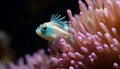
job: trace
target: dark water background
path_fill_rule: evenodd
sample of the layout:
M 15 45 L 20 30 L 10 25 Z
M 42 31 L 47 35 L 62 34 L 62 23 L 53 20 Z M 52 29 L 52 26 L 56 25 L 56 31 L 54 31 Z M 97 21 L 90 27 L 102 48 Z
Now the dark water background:
M 23 56 L 27 53 L 31 54 L 38 50 L 39 49 L 44 48 L 46 51 L 47 49 L 48 42 L 42 38 L 36 35 L 35 30 L 40 24 L 46 22 L 50 20 L 50 16 L 55 13 L 56 14 L 61 14 L 63 16 L 67 16 L 66 11 L 67 9 L 71 9 L 73 12 L 74 13 L 78 13 L 79 9 L 78 4 L 78 0 L 1 0 L 1 16 L 0 29 L 4 31 L 10 35 L 12 39 L 11 42 L 10 46 L 15 52 L 16 58 Z M 65 18 L 68 19 L 68 18 L 69 17 Z

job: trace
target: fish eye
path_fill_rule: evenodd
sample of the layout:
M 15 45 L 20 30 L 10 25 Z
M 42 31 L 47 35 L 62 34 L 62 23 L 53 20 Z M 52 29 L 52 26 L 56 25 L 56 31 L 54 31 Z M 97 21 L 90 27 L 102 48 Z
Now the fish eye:
M 43 33 L 45 33 L 47 28 L 47 26 L 42 26 L 41 31 Z

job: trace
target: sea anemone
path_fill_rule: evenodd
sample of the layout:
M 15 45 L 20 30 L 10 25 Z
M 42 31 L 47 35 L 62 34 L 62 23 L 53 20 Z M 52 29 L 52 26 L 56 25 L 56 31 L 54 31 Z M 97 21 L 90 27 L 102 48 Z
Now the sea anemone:
M 0 61 L 0 69 L 54 69 L 52 68 L 53 66 L 51 63 L 50 57 L 45 54 L 44 50 L 39 50 L 39 51 L 35 53 L 32 55 L 26 54 L 25 58 L 25 62 L 23 58 L 19 58 L 19 59 L 17 63 L 12 62 L 14 61 L 8 62 L 8 64 L 6 64 Z
M 61 50 L 59 52 L 57 49 L 57 51 L 53 48 L 51 48 L 51 50 L 53 54 L 52 61 L 56 66 L 57 69 L 62 69 L 60 68 L 67 69 L 120 69 L 120 31 L 119 33 L 120 27 L 120 20 L 119 22 L 120 16 L 120 1 L 118 0 L 86 0 L 87 5 L 88 7 L 80 0 L 78 1 L 80 9 L 80 13 L 73 16 L 71 10 L 67 10 L 68 16 L 70 20 L 70 27 L 71 25 L 70 33 L 73 37 L 71 41 L 71 39 L 72 38 L 68 39 L 61 38 L 57 45 L 57 48 Z
M 86 5 L 80 0 L 78 1 L 80 9 L 80 13 L 73 16 L 71 10 L 67 10 L 68 16 L 70 20 L 69 22 L 70 26 L 70 32 L 69 32 L 72 37 L 71 37 L 68 39 L 60 38 L 60 40 L 58 41 L 53 41 L 53 43 L 50 47 L 48 51 L 49 51 L 51 55 L 48 57 L 49 56 L 45 55 L 43 51 L 38 52 L 40 53 L 35 53 L 35 55 L 31 56 L 27 55 L 26 58 L 26 63 L 27 61 L 26 65 L 21 58 L 17 65 L 13 64 L 15 63 L 10 62 L 8 66 L 9 67 L 8 69 L 120 69 L 120 31 L 119 33 L 120 27 L 120 20 L 119 22 L 120 16 L 120 0 L 86 0 Z M 0 69 L 7 69 L 4 65 L 5 64 L 0 63 Z

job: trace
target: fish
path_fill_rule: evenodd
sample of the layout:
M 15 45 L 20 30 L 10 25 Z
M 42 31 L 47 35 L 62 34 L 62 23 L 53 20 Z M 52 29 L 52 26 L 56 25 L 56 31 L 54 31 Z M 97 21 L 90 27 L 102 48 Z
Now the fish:
M 65 20 L 65 16 L 63 17 L 60 16 L 62 15 L 54 14 L 51 16 L 51 18 L 49 22 L 45 22 L 45 23 L 39 25 L 36 30 L 36 34 L 41 37 L 49 41 L 53 41 L 58 39 L 59 38 L 69 38 L 70 35 L 69 30 L 69 25 L 68 21 Z

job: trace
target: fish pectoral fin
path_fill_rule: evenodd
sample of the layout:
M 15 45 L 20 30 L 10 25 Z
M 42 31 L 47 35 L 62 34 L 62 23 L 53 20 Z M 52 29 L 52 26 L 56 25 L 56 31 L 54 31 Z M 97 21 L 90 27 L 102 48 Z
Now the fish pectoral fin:
M 69 38 L 70 34 L 69 36 L 69 33 L 66 32 L 59 35 L 62 35 L 59 37 L 65 38 Z

